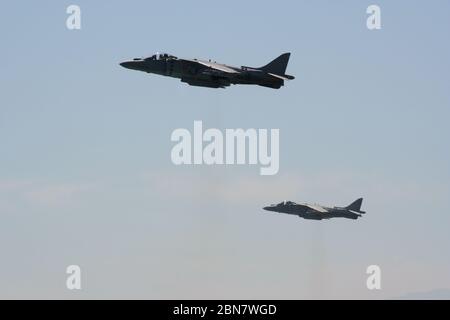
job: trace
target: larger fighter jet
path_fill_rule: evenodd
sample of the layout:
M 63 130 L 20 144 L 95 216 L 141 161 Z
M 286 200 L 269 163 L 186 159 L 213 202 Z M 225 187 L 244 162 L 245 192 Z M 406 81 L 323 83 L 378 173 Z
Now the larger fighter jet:
M 342 217 L 340 218 L 356 219 L 362 216 L 366 211 L 360 211 L 363 198 L 360 198 L 355 201 L 349 205 L 345 207 L 327 207 L 319 205 L 313 204 L 298 204 L 290 201 L 284 202 L 278 204 L 265 207 L 262 209 L 269 211 L 284 213 L 293 215 L 297 215 L 305 219 L 318 220 Z
M 182 79 L 180 80 L 192 86 L 197 86 L 213 88 L 224 88 L 233 84 L 252 84 L 277 89 L 284 85 L 284 81 L 294 79 L 294 76 L 285 74 L 286 68 L 290 57 L 290 53 L 284 53 L 268 64 L 262 67 L 257 68 L 244 66 L 239 67 L 235 67 L 217 63 L 210 60 L 209 61 L 194 59 L 182 59 L 166 53 L 164 54 L 156 54 L 147 58 L 138 58 L 120 63 L 121 66 L 130 69 Z

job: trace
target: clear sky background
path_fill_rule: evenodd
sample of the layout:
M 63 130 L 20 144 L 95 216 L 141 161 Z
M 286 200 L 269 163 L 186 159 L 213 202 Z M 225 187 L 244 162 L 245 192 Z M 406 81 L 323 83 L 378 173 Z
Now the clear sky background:
M 0 99 L 0 298 L 375 298 L 389 298 L 450 287 L 450 142 L 450 42 L 449 1 L 250 1 L 79 1 L 15 1 L 2 4 L 0 15 L 1 50 Z M 170 160 L 171 134 L 175 128 L 193 128 L 193 120 L 202 120 L 205 128 L 280 128 L 280 172 L 274 176 L 259 176 L 259 166 L 174 166 Z M 233 86 L 224 90 L 190 87 L 174 79 L 127 70 L 117 64 L 122 61 L 160 51 L 187 58 L 206 58 L 233 65 L 262 66 L 283 52 L 292 52 L 287 72 L 297 77 L 279 90 L 254 86 Z M 294 216 L 264 212 L 261 207 L 285 200 L 345 206 L 362 195 L 366 215 L 358 220 L 307 221 Z M 65 268 L 73 263 L 82 266 L 82 291 L 67 291 Z M 377 263 L 382 269 L 382 290 L 374 292 L 366 289 L 366 266 Z M 383 29 L 370 32 L 366 27 L 366 7 L 371 4 L 381 5 Z M 66 7 L 71 4 L 81 5 L 83 30 L 71 31 L 66 28 Z

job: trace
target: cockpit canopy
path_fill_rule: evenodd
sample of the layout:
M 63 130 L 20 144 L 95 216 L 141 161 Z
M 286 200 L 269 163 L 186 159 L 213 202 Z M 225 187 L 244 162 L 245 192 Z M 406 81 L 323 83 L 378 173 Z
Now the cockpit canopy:
M 153 55 L 150 57 L 143 59 L 146 60 L 164 60 L 162 61 L 176 59 L 178 58 L 174 56 L 166 53 L 158 53 L 154 55 Z
M 160 61 L 173 60 L 178 59 L 178 58 L 172 55 L 165 53 L 158 53 L 146 58 L 140 57 L 142 58 L 134 58 L 133 61 Z
M 283 201 L 283 202 L 276 204 L 275 204 L 270 205 L 274 207 L 279 207 L 289 205 L 287 206 L 292 205 L 296 205 L 296 203 L 291 201 Z

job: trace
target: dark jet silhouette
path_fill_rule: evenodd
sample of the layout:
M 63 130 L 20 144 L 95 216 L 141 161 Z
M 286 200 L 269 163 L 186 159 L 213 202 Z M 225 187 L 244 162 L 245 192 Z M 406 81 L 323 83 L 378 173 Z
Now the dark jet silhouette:
M 181 59 L 169 54 L 157 54 L 147 58 L 136 58 L 131 61 L 126 61 L 119 64 L 125 68 L 177 78 L 186 83 L 192 86 L 197 86 L 213 88 L 224 88 L 233 84 L 250 84 L 277 89 L 284 85 L 284 81 L 294 79 L 294 76 L 284 74 L 290 57 L 290 53 L 284 53 L 268 64 L 259 68 L 248 67 L 244 66 L 240 67 L 234 67 L 214 62 L 195 59 Z
M 360 210 L 363 199 L 360 198 L 355 201 L 349 205 L 345 207 L 327 207 L 319 205 L 305 204 L 299 204 L 289 201 L 282 202 L 278 204 L 265 207 L 262 209 L 269 211 L 284 213 L 288 214 L 297 215 L 305 219 L 318 220 L 334 218 L 341 218 L 356 219 L 362 216 L 365 212 Z

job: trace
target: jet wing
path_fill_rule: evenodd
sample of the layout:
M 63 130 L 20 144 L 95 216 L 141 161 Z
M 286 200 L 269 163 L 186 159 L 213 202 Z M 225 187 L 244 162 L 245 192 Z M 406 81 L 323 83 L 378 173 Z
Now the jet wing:
M 204 66 L 210 69 L 226 73 L 239 73 L 239 72 L 227 66 L 220 64 L 212 62 L 199 60 L 194 59 L 192 60 L 186 59 L 182 59 L 183 62 L 187 62 L 185 63 L 192 65 L 197 64 L 200 70 L 201 69 L 205 70 Z
M 230 79 L 232 75 L 238 73 L 238 72 L 231 68 L 227 66 L 211 62 L 196 60 L 180 59 L 182 66 L 182 71 L 183 75 L 181 81 L 189 84 L 189 85 L 206 87 L 217 88 L 224 88 L 230 85 Z
M 305 204 L 305 206 L 317 212 L 323 213 L 327 213 L 328 211 L 328 210 L 318 205 Z

